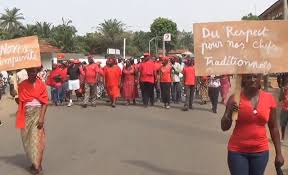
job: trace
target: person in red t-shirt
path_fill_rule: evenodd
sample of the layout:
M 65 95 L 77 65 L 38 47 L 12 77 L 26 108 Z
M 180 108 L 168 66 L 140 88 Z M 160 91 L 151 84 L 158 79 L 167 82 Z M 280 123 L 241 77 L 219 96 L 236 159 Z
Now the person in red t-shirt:
M 113 58 L 108 58 L 106 67 L 104 69 L 104 75 L 105 85 L 106 89 L 111 101 L 111 105 L 114 109 L 116 106 L 116 101 L 119 96 L 120 98 L 120 89 L 121 71 L 120 67 L 117 65 L 115 63 Z
M 183 70 L 183 79 L 185 87 L 186 101 L 185 99 L 184 109 L 182 110 L 187 111 L 189 106 L 189 109 L 193 109 L 193 104 L 195 88 L 195 75 L 194 60 L 191 58 L 187 58 L 186 65 Z
M 98 70 L 98 65 L 94 63 L 93 57 L 89 56 L 88 58 L 88 62 L 89 64 L 83 68 L 84 76 L 85 88 L 85 92 L 84 99 L 82 107 L 85 108 L 87 108 L 89 100 L 90 98 L 93 107 L 96 107 L 96 99 L 97 99 L 96 95 L 96 91 L 97 85 L 96 87 L 97 79 L 97 75 L 99 71 Z
M 51 87 L 51 94 L 53 103 L 57 106 L 63 102 L 63 94 L 64 88 L 63 90 L 64 84 L 64 77 L 62 77 L 62 71 L 59 65 L 54 64 L 52 68 L 53 68 L 49 75 L 47 79 L 46 84 Z
M 144 56 L 144 58 L 139 67 L 140 87 L 141 88 L 142 96 L 144 107 L 148 107 L 148 103 L 150 99 L 150 102 L 151 106 L 155 105 L 154 104 L 154 86 L 156 77 L 155 68 L 154 62 L 151 60 L 150 59 L 149 53 L 145 53 Z
M 160 79 L 161 95 L 162 100 L 164 104 L 164 108 L 169 109 L 170 107 L 170 94 L 171 90 L 172 76 L 172 67 L 169 63 L 169 57 L 163 57 L 163 61 L 162 65 L 159 70 Z
M 288 77 L 285 77 L 282 89 L 282 93 L 280 99 L 280 100 L 282 103 L 282 108 L 280 116 L 281 135 L 282 136 L 281 138 L 281 142 L 284 142 L 286 128 L 288 123 Z
M 240 97 L 240 105 L 238 106 L 235 101 L 234 94 L 228 99 L 226 110 L 221 121 L 221 127 L 224 132 L 230 129 L 232 125 L 232 116 L 233 112 L 238 111 L 238 119 L 236 120 L 236 124 L 228 145 L 228 164 L 231 175 L 263 175 L 269 158 L 269 141 L 266 134 L 266 125 L 268 125 L 273 143 L 276 151 L 275 166 L 280 168 L 284 163 L 284 159 L 281 151 L 280 138 L 276 115 L 276 103 L 275 99 L 271 94 L 261 90 L 261 84 L 262 74 L 250 74 L 242 76 L 242 91 Z
M 32 165 L 30 168 L 34 174 L 42 174 L 42 165 L 43 155 L 45 148 L 45 134 L 44 130 L 45 122 L 45 117 L 48 106 L 48 95 L 45 83 L 37 77 L 37 73 L 39 72 L 39 68 L 30 68 L 26 70 L 28 75 L 28 79 L 24 80 L 19 84 L 18 89 L 19 97 L 17 102 L 18 104 L 18 110 L 16 120 L 16 127 L 21 130 L 21 134 L 24 150 L 26 154 L 28 159 Z

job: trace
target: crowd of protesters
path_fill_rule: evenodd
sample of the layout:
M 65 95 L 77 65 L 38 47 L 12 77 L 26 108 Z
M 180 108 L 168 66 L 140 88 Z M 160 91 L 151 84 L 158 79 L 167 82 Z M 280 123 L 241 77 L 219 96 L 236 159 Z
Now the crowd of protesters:
M 47 85 L 51 87 L 51 97 L 54 104 L 59 105 L 67 100 L 69 108 L 73 105 L 72 95 L 74 91 L 77 97 L 82 97 L 83 100 L 82 107 L 87 108 L 90 101 L 92 106 L 96 107 L 99 88 L 105 87 L 105 92 L 112 107 L 116 107 L 117 100 L 120 98 L 125 100 L 125 105 L 136 104 L 136 98 L 141 98 L 143 103 L 144 107 L 153 106 L 155 102 L 161 101 L 163 104 L 163 108 L 169 109 L 171 102 L 178 104 L 184 101 L 183 111 L 187 111 L 193 109 L 193 105 L 196 91 L 199 91 L 198 95 L 201 100 L 201 104 L 205 104 L 210 100 L 212 103 L 212 111 L 217 114 L 218 97 L 221 91 L 222 103 L 226 102 L 230 86 L 230 81 L 229 76 L 221 76 L 195 77 L 194 57 L 187 57 L 183 60 L 175 56 L 167 56 L 153 57 L 144 52 L 144 56 L 136 62 L 132 59 L 125 60 L 123 64 L 119 64 L 118 60 L 112 57 L 107 58 L 106 65 L 102 68 L 100 62 L 95 62 L 92 56 L 88 56 L 88 64 L 82 63 L 76 59 L 58 64 L 54 64 L 52 69 L 46 81 Z
M 93 57 L 88 56 L 88 64 L 82 63 L 77 59 L 54 65 L 50 73 L 40 68 L 31 68 L 17 72 L 17 82 L 10 80 L 10 87 L 14 87 L 14 83 L 19 83 L 18 94 L 13 91 L 9 93 L 15 95 L 18 108 L 16 123 L 17 128 L 21 129 L 21 135 L 24 149 L 29 159 L 32 164 L 30 168 L 35 174 L 42 174 L 42 164 L 43 154 L 45 146 L 45 138 L 44 125 L 46 112 L 48 105 L 48 96 L 46 85 L 51 86 L 51 98 L 55 106 L 67 101 L 70 108 L 73 104 L 72 95 L 74 90 L 77 97 L 83 97 L 82 107 L 87 109 L 89 101 L 95 108 L 97 103 L 97 89 L 100 83 L 104 85 L 111 106 L 116 107 L 118 98 L 122 97 L 126 101 L 126 105 L 135 104 L 137 99 L 141 96 L 144 107 L 153 106 L 155 102 L 154 95 L 156 90 L 156 99 L 160 98 L 164 108 L 169 110 L 171 101 L 175 103 L 181 103 L 183 94 L 185 97 L 183 111 L 193 110 L 194 94 L 199 95 L 202 104 L 206 104 L 210 99 L 212 106 L 212 112 L 217 113 L 218 98 L 221 94 L 221 103 L 226 105 L 226 109 L 221 121 L 221 127 L 223 131 L 229 130 L 232 126 L 233 121 L 232 116 L 233 112 L 238 112 L 238 118 L 228 144 L 228 154 L 227 161 L 231 175 L 254 174 L 264 174 L 269 158 L 269 142 L 266 133 L 266 124 L 268 126 L 275 149 L 276 155 L 274 163 L 278 170 L 284 163 L 280 142 L 284 141 L 288 118 L 288 74 L 279 75 L 277 79 L 281 91 L 279 101 L 282 101 L 281 119 L 280 123 L 282 136 L 280 140 L 278 128 L 276 110 L 277 106 L 275 98 L 269 93 L 261 90 L 261 82 L 263 78 L 261 74 L 248 74 L 242 76 L 242 87 L 239 106 L 236 102 L 233 94 L 227 99 L 231 84 L 229 75 L 200 77 L 195 76 L 194 58 L 188 57 L 183 60 L 173 56 L 153 58 L 146 52 L 141 61 L 136 62 L 128 58 L 122 68 L 116 58 L 108 57 L 104 68 L 99 61 L 95 63 Z M 3 89 L 4 81 L 3 75 L 0 73 L 0 90 Z M 140 87 L 141 94 L 137 93 Z
M 70 108 L 73 104 L 73 91 L 76 95 L 77 99 L 81 99 L 83 108 L 87 108 L 90 102 L 92 107 L 96 107 L 97 99 L 105 94 L 107 96 L 111 106 L 116 108 L 117 100 L 120 98 L 125 101 L 125 105 L 136 104 L 136 99 L 142 99 L 143 107 L 153 106 L 155 102 L 161 101 L 163 104 L 163 108 L 169 109 L 171 103 L 178 104 L 183 103 L 183 111 L 192 110 L 194 101 L 195 95 L 200 99 L 200 104 L 203 105 L 210 101 L 212 106 L 211 112 L 217 113 L 218 99 L 221 94 L 221 104 L 226 104 L 231 84 L 229 75 L 215 76 L 207 76 L 195 77 L 194 57 L 187 57 L 183 59 L 175 56 L 165 56 L 153 57 L 144 52 L 144 56 L 139 60 L 129 59 L 125 60 L 121 63 L 119 60 L 109 56 L 106 61 L 106 65 L 102 67 L 100 62 L 95 62 L 92 56 L 88 56 L 88 63 L 77 60 L 68 60 L 58 64 L 54 64 L 51 71 L 43 70 L 38 73 L 38 77 L 50 87 L 51 91 L 51 101 L 57 106 L 67 102 Z M 283 103 L 281 113 L 281 121 L 282 141 L 285 137 L 285 130 L 288 123 L 288 78 L 287 74 L 279 74 L 277 77 L 278 85 L 281 90 L 279 101 Z M 17 81 L 12 81 L 12 75 L 9 71 L 7 77 L 0 74 L 0 87 L 1 95 L 5 93 L 6 86 L 9 84 L 10 90 L 10 95 L 17 98 L 17 93 L 14 88 L 14 83 L 20 84 L 23 80 L 27 79 L 27 73 L 24 69 L 16 73 Z

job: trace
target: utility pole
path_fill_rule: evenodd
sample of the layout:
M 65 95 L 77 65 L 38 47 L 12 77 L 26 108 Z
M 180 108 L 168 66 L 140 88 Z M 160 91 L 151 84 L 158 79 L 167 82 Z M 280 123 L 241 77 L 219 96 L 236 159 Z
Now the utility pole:
M 126 38 L 124 38 L 124 41 L 123 46 L 124 44 L 123 51 L 123 58 L 125 61 L 126 57 Z
M 166 56 L 166 50 L 165 43 L 166 45 L 164 38 L 163 41 L 163 56 Z

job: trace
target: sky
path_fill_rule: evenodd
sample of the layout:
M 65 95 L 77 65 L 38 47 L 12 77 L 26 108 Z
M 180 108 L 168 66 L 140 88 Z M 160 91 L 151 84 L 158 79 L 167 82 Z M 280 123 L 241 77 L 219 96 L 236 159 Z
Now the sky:
M 3 13 L 5 8 L 11 8 L 15 7 L 19 8 L 24 15 L 25 19 L 24 24 L 30 24 L 38 21 L 42 22 L 46 21 L 57 25 L 62 23 L 62 17 L 72 20 L 72 24 L 77 28 L 79 36 L 88 32 L 92 32 L 96 30 L 98 25 L 106 19 L 116 18 L 126 24 L 127 30 L 136 31 L 150 31 L 150 26 L 157 17 L 163 17 L 168 18 L 177 23 L 178 30 L 192 31 L 193 23 L 207 22 L 234 21 L 240 20 L 242 16 L 246 15 L 251 12 L 258 15 L 260 14 L 278 0 L 193 0 L 0 0 L 0 13 Z

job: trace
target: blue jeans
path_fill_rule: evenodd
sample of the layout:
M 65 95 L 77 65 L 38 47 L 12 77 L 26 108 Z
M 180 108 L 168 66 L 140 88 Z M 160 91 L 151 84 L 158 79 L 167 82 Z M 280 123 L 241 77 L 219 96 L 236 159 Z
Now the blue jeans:
M 52 99 L 53 103 L 56 103 L 54 104 L 58 103 L 63 102 L 64 93 L 63 86 L 62 86 L 55 88 L 56 87 L 51 87 L 52 95 Z
M 267 151 L 259 153 L 241 153 L 228 151 L 228 164 L 230 172 L 231 175 L 263 175 L 269 159 L 269 151 Z

